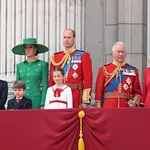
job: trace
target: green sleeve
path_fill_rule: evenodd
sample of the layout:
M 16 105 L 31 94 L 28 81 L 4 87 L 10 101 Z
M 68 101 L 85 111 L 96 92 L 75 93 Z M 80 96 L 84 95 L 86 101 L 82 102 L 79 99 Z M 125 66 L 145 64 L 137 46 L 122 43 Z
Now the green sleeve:
M 16 67 L 16 80 L 20 80 L 19 68 L 19 64 L 17 64 Z
M 46 92 L 47 92 L 48 84 L 48 64 L 46 61 L 42 66 L 42 93 L 41 102 L 41 106 L 45 104 Z

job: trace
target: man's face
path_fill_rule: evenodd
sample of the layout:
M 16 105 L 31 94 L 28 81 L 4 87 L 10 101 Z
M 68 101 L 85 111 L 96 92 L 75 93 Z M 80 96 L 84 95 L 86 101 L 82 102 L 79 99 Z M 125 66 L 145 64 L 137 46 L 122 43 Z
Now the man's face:
M 63 44 L 66 50 L 67 49 L 72 48 L 75 42 L 75 37 L 73 37 L 73 34 L 71 30 L 65 30 L 63 34 Z
M 112 52 L 113 57 L 117 62 L 122 63 L 125 61 L 126 55 L 126 51 L 124 45 L 117 45 L 115 48 L 114 52 Z
M 14 95 L 18 98 L 24 97 L 23 96 L 25 92 L 26 91 L 22 88 L 14 88 Z

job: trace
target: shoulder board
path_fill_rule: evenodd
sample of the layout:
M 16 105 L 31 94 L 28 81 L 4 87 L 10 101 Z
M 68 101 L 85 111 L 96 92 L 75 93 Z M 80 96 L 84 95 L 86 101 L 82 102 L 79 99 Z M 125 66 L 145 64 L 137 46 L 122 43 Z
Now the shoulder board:
M 101 66 L 101 67 L 110 65 L 112 63 L 107 63 Z
M 37 63 L 47 64 L 47 62 L 42 60 L 38 60 L 40 61 Z
M 78 50 L 77 48 L 78 51 L 85 52 L 84 50 Z
M 18 65 L 23 64 L 27 62 L 27 60 L 24 61 L 19 63 L 18 64 Z
M 53 53 L 53 55 L 56 55 L 62 53 L 64 51 L 61 51 Z
M 133 66 L 128 64 L 129 63 L 125 64 L 128 65 L 130 69 L 134 69 L 137 68 Z

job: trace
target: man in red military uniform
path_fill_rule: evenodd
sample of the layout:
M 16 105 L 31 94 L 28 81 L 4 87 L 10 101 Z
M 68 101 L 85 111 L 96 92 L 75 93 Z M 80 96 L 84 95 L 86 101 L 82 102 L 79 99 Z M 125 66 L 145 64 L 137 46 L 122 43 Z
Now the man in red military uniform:
M 125 44 L 121 42 L 116 42 L 112 48 L 113 62 L 109 64 L 103 65 L 99 70 L 97 77 L 95 92 L 96 107 L 100 107 L 102 104 L 102 107 L 136 107 L 139 103 L 141 95 L 141 87 L 140 87 L 138 71 L 136 68 L 130 65 L 125 62 L 126 54 Z
M 73 99 L 73 107 L 76 108 L 81 107 L 79 106 L 86 108 L 90 102 L 90 97 L 92 86 L 92 64 L 91 60 L 90 55 L 89 53 L 81 50 L 79 50 L 74 47 L 75 39 L 75 31 L 71 29 L 66 29 L 63 34 L 63 44 L 65 48 L 64 50 L 57 53 L 54 53 L 52 56 L 50 66 L 50 73 L 49 86 L 55 85 L 54 84 L 52 76 L 52 73 L 55 67 L 60 67 L 64 69 L 65 75 L 65 84 L 66 84 L 71 87 L 72 91 Z

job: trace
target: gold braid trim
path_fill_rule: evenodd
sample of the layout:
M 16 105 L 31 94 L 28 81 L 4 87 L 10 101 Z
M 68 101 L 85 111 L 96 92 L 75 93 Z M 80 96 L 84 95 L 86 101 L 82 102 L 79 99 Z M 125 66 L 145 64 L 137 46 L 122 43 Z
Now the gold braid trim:
M 87 88 L 89 89 L 85 89 L 83 90 L 82 101 L 84 103 L 88 103 L 86 104 L 90 103 L 90 94 L 91 88 Z
M 52 55 L 51 60 L 52 64 L 57 67 L 58 66 L 62 65 L 61 66 L 61 68 L 63 68 L 66 62 L 70 56 L 70 54 L 68 53 L 66 53 L 60 62 L 56 63 L 54 56 L 54 54 Z
M 116 78 L 118 76 L 120 71 L 121 67 L 125 65 L 127 63 L 125 61 L 121 63 L 117 62 L 114 58 L 112 64 L 113 64 L 118 67 L 111 73 L 108 73 L 108 72 L 105 67 L 106 66 L 102 66 L 103 70 L 103 72 L 104 72 L 106 77 L 109 78 L 108 81 L 105 82 L 104 86 L 106 86 L 112 79 L 116 74 Z
M 95 101 L 95 108 L 101 108 L 102 107 L 101 102 L 102 101 L 96 100 Z
M 120 69 L 119 65 L 112 73 L 108 73 L 108 72 L 105 67 L 106 66 L 102 66 L 103 71 L 105 75 L 107 78 L 110 77 L 107 81 L 106 80 L 104 86 L 105 86 L 111 81 L 113 77 L 119 73 Z

